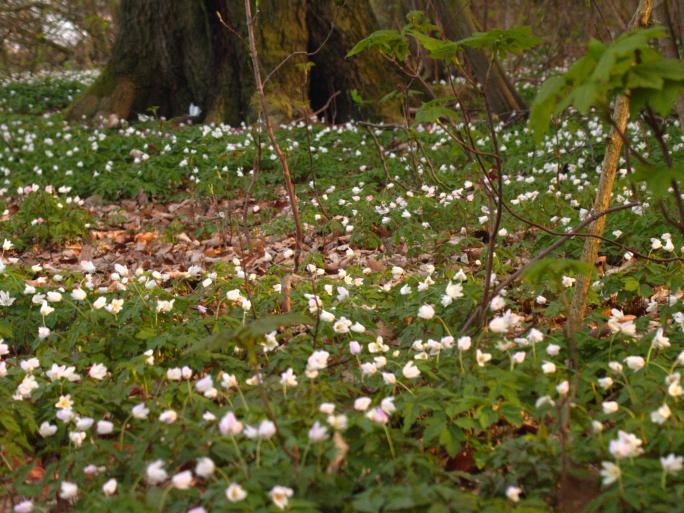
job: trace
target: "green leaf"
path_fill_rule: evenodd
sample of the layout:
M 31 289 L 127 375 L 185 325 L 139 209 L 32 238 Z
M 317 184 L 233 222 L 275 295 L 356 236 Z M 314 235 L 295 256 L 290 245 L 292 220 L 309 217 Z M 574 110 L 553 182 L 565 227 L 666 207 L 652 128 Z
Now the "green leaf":
M 303 324 L 310 324 L 312 321 L 308 315 L 297 312 L 291 312 L 286 314 L 264 317 L 250 323 L 245 326 L 235 329 L 225 329 L 216 334 L 204 338 L 192 345 L 184 351 L 185 354 L 201 351 L 221 351 L 233 347 L 236 343 L 240 343 L 247 351 L 249 359 L 254 360 L 255 342 L 266 334 L 277 329 L 282 326 L 291 326 Z
M 452 109 L 439 105 L 432 104 L 429 102 L 421 105 L 416 113 L 415 118 L 415 123 L 433 123 L 438 121 L 441 119 L 458 119 L 458 113 Z
M 461 450 L 461 446 L 464 439 L 463 433 L 458 428 L 452 424 L 446 424 L 443 428 L 439 436 L 439 441 L 451 458 L 453 457 Z
M 530 26 L 519 26 L 507 30 L 499 29 L 495 29 L 485 32 L 477 32 L 468 38 L 457 41 L 461 45 L 480 49 L 485 48 L 492 51 L 500 56 L 504 56 L 510 53 L 518 53 L 536 46 L 541 42 L 541 39 L 533 35 Z
M 632 179 L 637 182 L 645 182 L 649 190 L 657 197 L 661 197 L 667 194 L 668 190 L 673 180 L 678 180 L 684 176 L 684 163 L 678 162 L 671 168 L 665 165 L 647 165 L 640 163 L 635 164 L 636 170 L 632 176 Z
M 440 435 L 447 422 L 445 417 L 442 415 L 435 415 L 434 417 L 430 418 L 425 429 L 423 433 L 423 439 L 426 444 L 430 444 L 433 440 L 437 439 Z
M 387 55 L 395 57 L 402 62 L 408 56 L 409 52 L 408 42 L 402 33 L 396 30 L 385 29 L 376 31 L 371 34 L 366 38 L 360 41 L 347 53 L 347 57 L 352 57 L 368 50 L 375 49 Z
M 0 321 L 0 337 L 4 337 L 11 338 L 13 334 L 12 326 L 7 322 L 5 321 Z
M 535 286 L 539 286 L 550 283 L 557 284 L 561 281 L 563 276 L 583 275 L 587 275 L 591 273 L 593 269 L 590 264 L 578 260 L 550 258 L 546 258 L 529 265 L 522 274 L 522 279 Z
M 564 77 L 560 76 L 555 76 L 546 80 L 540 88 L 532 104 L 530 114 L 529 125 L 534 133 L 536 143 L 539 143 L 543 137 L 548 131 L 550 124 L 551 117 L 556 108 L 556 105 L 566 88 L 566 81 Z
M 428 50 L 430 56 L 434 59 L 448 61 L 455 59 L 462 47 L 459 43 L 447 40 L 439 39 L 432 37 L 413 29 L 407 29 L 406 33 L 412 36 L 424 49 Z
M 155 328 L 147 326 L 148 327 L 144 327 L 136 333 L 135 337 L 140 340 L 147 340 L 156 336 L 157 336 L 157 332 Z
M 625 291 L 632 292 L 637 291 L 639 288 L 639 281 L 634 278 L 635 277 L 627 276 L 623 281 L 623 288 Z

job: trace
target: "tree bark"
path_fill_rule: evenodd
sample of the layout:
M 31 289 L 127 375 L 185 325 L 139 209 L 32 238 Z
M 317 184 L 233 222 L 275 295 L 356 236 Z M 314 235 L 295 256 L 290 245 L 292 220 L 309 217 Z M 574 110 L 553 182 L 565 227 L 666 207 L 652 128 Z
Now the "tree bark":
M 95 84 L 71 106 L 67 114 L 72 120 L 115 114 L 120 118 L 130 119 L 153 108 L 157 114 L 168 118 L 187 115 L 190 103 L 200 106 L 204 120 L 234 124 L 251 119 L 258 110 L 253 75 L 251 71 L 243 4 L 241 0 L 122 0 L 119 15 L 119 30 L 110 60 Z M 377 15 L 385 12 L 370 0 L 348 0 L 342 3 L 307 0 L 260 0 L 259 5 L 256 41 L 258 47 L 270 110 L 276 119 L 300 118 L 303 110 L 321 108 L 335 92 L 340 91 L 327 113 L 333 121 L 344 121 L 356 115 L 379 115 L 378 109 L 362 112 L 351 101 L 351 90 L 356 89 L 370 99 L 379 99 L 394 87 L 397 74 L 389 70 L 389 66 L 369 56 L 347 60 L 346 54 L 356 42 L 380 27 Z M 300 67 L 310 61 L 315 65 L 309 75 Z M 301 102 L 303 90 L 309 102 Z
M 475 78 L 482 87 L 490 108 L 501 118 L 507 118 L 527 111 L 527 107 L 504 72 L 499 62 L 491 57 L 488 52 L 482 50 L 467 48 L 465 52 L 465 59 Z M 479 30 L 477 23 L 472 13 L 467 0 L 434 0 L 432 1 L 438 20 L 446 37 L 453 40 L 460 40 L 471 36 Z
M 610 202 L 623 142 L 629 116 L 629 97 L 621 94 L 616 101 L 612 115 L 614 126 L 607 140 L 598 189 L 592 212 L 601 212 L 607 210 Z M 577 276 L 572 302 L 570 307 L 566 329 L 571 339 L 581 326 L 585 315 L 588 294 L 593 274 L 585 275 Z M 600 241 L 596 236 L 601 236 L 604 231 L 606 217 L 601 217 L 588 226 L 581 259 L 593 268 L 598 257 Z M 636 13 L 629 25 L 630 29 L 647 26 L 651 17 L 653 6 L 653 0 L 640 0 Z

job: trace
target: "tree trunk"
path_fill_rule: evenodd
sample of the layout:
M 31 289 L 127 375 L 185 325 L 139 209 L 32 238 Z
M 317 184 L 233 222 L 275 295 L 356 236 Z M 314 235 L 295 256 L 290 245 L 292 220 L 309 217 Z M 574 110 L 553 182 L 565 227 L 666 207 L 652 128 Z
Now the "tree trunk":
M 623 143 L 623 138 L 629 117 L 629 96 L 621 95 L 617 98 L 612 115 L 614 126 L 608 138 L 602 164 L 602 169 L 597 194 L 592 211 L 594 213 L 606 211 L 609 206 L 615 177 Z M 570 339 L 578 331 L 584 319 L 588 293 L 592 275 L 578 275 L 576 283 L 572 302 L 570 306 L 566 329 Z M 581 259 L 593 268 L 598 257 L 599 246 L 600 240 L 595 236 L 602 236 L 607 218 L 603 216 L 592 223 L 586 230 L 587 236 L 585 240 Z M 637 11 L 629 25 L 629 30 L 641 27 L 646 27 L 650 21 L 653 5 L 653 0 L 640 0 Z
M 242 0 L 122 0 L 119 15 L 119 31 L 110 60 L 95 84 L 71 106 L 67 114 L 72 120 L 113 114 L 128 119 L 151 110 L 168 118 L 187 115 L 190 103 L 200 106 L 204 120 L 234 124 L 253 118 L 257 105 L 245 29 Z M 339 91 L 326 113 L 333 121 L 342 121 L 361 114 L 351 100 L 351 90 L 356 89 L 370 99 L 378 99 L 392 89 L 394 73 L 384 64 L 369 56 L 347 60 L 346 53 L 356 42 L 380 27 L 376 7 L 371 0 L 349 0 L 343 3 L 306 0 L 260 0 L 256 37 L 270 110 L 278 119 L 300 117 L 306 108 L 316 110 L 326 105 L 333 94 Z M 308 62 L 315 64 L 309 75 L 301 66 Z M 377 110 L 364 113 L 374 115 Z
M 503 119 L 526 112 L 528 108 L 520 97 L 504 72 L 499 62 L 491 57 L 486 51 L 468 48 L 465 52 L 465 59 L 475 78 L 482 86 L 488 103 L 493 112 Z M 437 17 L 446 37 L 453 40 L 459 40 L 469 37 L 479 30 L 467 0 L 432 0 Z

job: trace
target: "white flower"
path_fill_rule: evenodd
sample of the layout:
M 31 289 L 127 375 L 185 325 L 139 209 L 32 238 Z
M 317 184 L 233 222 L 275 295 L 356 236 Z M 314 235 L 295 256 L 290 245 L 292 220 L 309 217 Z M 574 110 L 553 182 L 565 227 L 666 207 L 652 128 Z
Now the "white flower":
M 22 360 L 20 363 L 20 366 L 23 371 L 27 373 L 31 373 L 40 366 L 40 362 L 37 358 L 33 357 L 26 360 Z
M 455 283 L 449 282 L 446 287 L 445 293 L 451 300 L 463 297 L 463 286 L 459 283 Z
M 15 300 L 16 299 L 11 297 L 10 292 L 6 291 L 1 291 L 0 289 L 0 306 L 7 307 L 11 306 L 15 301 Z
M 257 429 L 257 437 L 261 439 L 269 439 L 276 433 L 276 429 L 275 425 L 272 421 L 268 420 L 262 420 L 259 425 Z
M 565 380 L 555 387 L 559 395 L 564 396 L 569 392 L 569 381 Z
M 250 300 L 246 298 L 242 298 L 240 304 L 241 308 L 246 312 L 250 310 L 252 305 Z
M 132 408 L 132 415 L 137 419 L 138 419 L 142 420 L 147 418 L 150 410 L 146 407 L 144 403 L 139 403 L 141 404 L 138 404 Z
M 47 302 L 48 301 L 44 301 L 41 306 L 39 310 L 41 315 L 45 317 L 49 315 L 54 312 L 54 308 L 50 307 Z
M 506 494 L 507 498 L 513 502 L 519 502 L 520 498 L 520 494 L 522 493 L 522 489 L 518 487 L 514 486 L 508 486 L 506 490 Z
M 418 317 L 423 319 L 428 320 L 432 319 L 434 317 L 435 313 L 434 307 L 431 305 L 427 304 L 421 306 L 418 311 Z
M 354 409 L 358 411 L 366 411 L 371 403 L 371 399 L 367 397 L 360 397 L 355 400 L 354 405 Z
M 166 313 L 170 312 L 173 308 L 175 300 L 175 299 L 171 300 L 157 300 L 156 311 L 159 313 Z
M 319 407 L 319 411 L 324 414 L 329 415 L 333 414 L 335 410 L 335 404 L 331 403 L 322 403 Z
M 208 375 L 203 378 L 199 380 L 195 383 L 195 389 L 200 393 L 204 394 L 212 389 L 213 389 L 213 380 L 211 376 L 212 375 Z
M 670 347 L 669 337 L 664 337 L 662 328 L 658 328 L 653 338 L 652 344 L 654 348 L 659 349 L 664 349 Z
M 402 375 L 408 379 L 412 379 L 416 378 L 420 375 L 420 371 L 415 365 L 413 361 L 408 361 L 405 365 L 402 370 Z
M 542 342 L 544 338 L 544 334 L 540 331 L 535 328 L 532 328 L 526 337 L 529 342 L 534 344 Z
M 675 475 L 681 471 L 684 465 L 684 457 L 676 455 L 672 453 L 665 457 L 661 457 L 660 460 L 663 471 L 669 474 Z
M 182 372 L 180 368 L 170 368 L 172 369 L 167 369 L 166 375 L 167 379 L 171 380 L 172 381 L 180 381 L 182 377 Z
M 342 431 L 346 429 L 348 425 L 348 420 L 346 415 L 341 414 L 339 415 L 330 415 L 327 417 L 327 421 L 332 428 L 338 431 Z
M 100 296 L 99 298 L 94 301 L 92 305 L 94 309 L 99 310 L 106 306 L 107 301 L 105 296 Z
M 319 370 L 322 370 L 326 368 L 328 363 L 329 353 L 323 350 L 315 351 L 309 356 L 307 362 L 307 373 L 311 376 L 316 377 Z
M 608 376 L 606 377 L 600 378 L 597 380 L 599 387 L 605 390 L 609 389 L 613 384 L 614 382 L 612 378 Z
M 110 304 L 105 307 L 106 310 L 114 315 L 116 315 L 121 312 L 121 311 L 123 307 L 124 301 L 125 300 L 116 298 L 111 300 Z
M 236 302 L 240 301 L 242 297 L 241 293 L 239 289 L 232 289 L 226 293 L 226 298 L 230 301 Z
M 366 417 L 370 420 L 377 423 L 382 424 L 386 424 L 389 420 L 389 416 L 381 407 L 377 407 L 372 409 L 366 413 Z
M 101 421 L 98 421 L 96 426 L 96 430 L 98 434 L 103 435 L 111 434 L 113 431 L 114 426 L 112 422 L 104 420 L 99 420 Z
M 330 312 L 323 310 L 320 315 L 320 320 L 326 322 L 333 322 L 335 319 L 335 315 Z
M 79 430 L 84 431 L 89 429 L 91 428 L 95 420 L 89 417 L 77 417 L 75 421 L 76 428 Z
M 99 363 L 91 366 L 89 372 L 89 376 L 94 379 L 99 381 L 103 379 L 107 374 L 107 367 L 104 365 Z
M 490 321 L 489 325 L 489 329 L 494 333 L 504 333 L 508 331 L 508 327 L 503 317 L 495 317 Z
M 215 465 L 212 459 L 206 457 L 202 457 L 197 460 L 197 464 L 195 468 L 195 472 L 199 477 L 206 478 L 210 477 L 214 473 L 215 469 Z
M 177 419 L 177 413 L 173 410 L 167 410 L 163 412 L 162 412 L 159 417 L 159 421 L 163 423 L 170 424 L 174 423 Z
M 349 333 L 349 329 L 352 324 L 350 320 L 344 317 L 343 316 L 333 324 L 333 330 L 337 333 L 342 334 Z
M 619 404 L 615 401 L 604 401 L 602 404 L 602 409 L 604 414 L 609 415 L 614 413 L 618 411 L 619 407 Z
M 664 404 L 660 407 L 654 411 L 650 414 L 651 421 L 657 424 L 662 425 L 671 415 L 671 410 L 667 404 Z
M 73 406 L 73 402 L 72 402 L 70 394 L 66 394 L 68 395 L 61 395 L 55 406 L 58 409 L 71 409 Z
M 466 351 L 470 349 L 471 345 L 471 337 L 467 336 L 461 336 L 457 341 L 457 346 L 460 352 L 461 351 Z
M 572 287 L 576 281 L 576 279 L 571 277 L 565 276 L 563 276 L 561 281 L 563 286 L 567 288 Z
M 146 469 L 146 479 L 148 483 L 153 485 L 160 484 L 168 478 L 168 474 L 166 472 L 163 468 L 164 462 L 161 460 L 156 460 L 148 465 Z
M 285 387 L 296 387 L 298 384 L 297 378 L 292 368 L 289 368 L 285 371 L 281 375 L 280 383 Z
M 281 486 L 274 486 L 269 493 L 271 499 L 276 507 L 282 510 L 287 506 L 289 499 L 293 494 L 293 490 L 287 487 Z
M 620 363 L 615 361 L 611 361 L 608 365 L 611 371 L 617 374 L 619 374 L 623 372 L 623 367 Z
M 560 346 L 559 346 L 555 344 L 549 344 L 549 346 L 547 346 L 546 351 L 549 356 L 555 356 L 559 354 L 560 350 Z
M 77 288 L 71 291 L 71 298 L 76 301 L 82 301 L 86 299 L 87 295 L 87 294 L 84 290 L 80 288 Z
M 521 351 L 514 353 L 511 357 L 512 361 L 516 364 L 520 364 L 524 362 L 526 355 L 525 351 Z
M 17 503 L 14 507 L 14 513 L 30 513 L 34 510 L 34 505 L 32 501 L 30 500 L 24 500 L 24 501 Z
M 497 294 L 490 302 L 490 309 L 493 311 L 498 311 L 504 308 L 506 303 L 505 304 L 505 300 L 502 296 L 498 295 Z
M 353 355 L 357 355 L 361 353 L 362 351 L 362 347 L 359 342 L 354 340 L 349 343 L 349 349 L 351 354 Z
M 82 270 L 86 273 L 91 274 L 95 272 L 96 271 L 96 267 L 92 261 L 81 261 L 80 264 Z
M 317 420 L 311 428 L 308 433 L 309 440 L 314 443 L 316 443 L 325 440 L 328 436 L 326 427 L 321 425 Z
M 116 479 L 112 478 L 107 481 L 106 481 L 102 487 L 102 491 L 106 496 L 110 496 L 116 493 L 117 486 L 118 484 Z
M 53 425 L 46 421 L 44 421 L 40 426 L 39 430 L 39 434 L 44 438 L 46 438 L 54 435 L 57 431 L 58 427 L 55 425 Z
M 78 493 L 78 486 L 74 483 L 66 481 L 62 481 L 60 487 L 60 492 L 59 496 L 63 499 L 68 500 L 76 497 Z
M 239 384 L 237 379 L 235 375 L 225 373 L 221 373 L 221 385 L 224 389 L 229 390 L 233 388 L 239 388 Z
M 644 358 L 640 356 L 629 356 L 624 359 L 624 361 L 631 370 L 636 372 L 643 368 L 645 364 Z
M 175 474 L 172 478 L 172 485 L 177 489 L 181 490 L 185 490 L 189 488 L 192 484 L 193 479 L 192 472 L 188 470 Z
M 239 502 L 243 500 L 247 497 L 247 493 L 239 484 L 235 483 L 231 483 L 225 491 L 226 498 L 231 502 L 236 503 L 234 502 Z
M 615 459 L 620 459 L 636 457 L 643 453 L 642 442 L 640 439 L 633 434 L 622 431 L 618 431 L 618 439 L 609 441 L 609 451 Z
M 544 374 L 551 374 L 556 372 L 556 366 L 553 362 L 545 361 L 544 361 L 541 367 Z
M 599 472 L 602 478 L 602 482 L 605 487 L 615 482 L 620 479 L 621 473 L 620 467 L 612 462 L 605 461 L 601 463 L 603 469 Z
M 54 303 L 62 301 L 62 294 L 56 291 L 48 291 L 46 297 L 47 295 L 47 301 L 51 303 Z
M 233 412 L 227 412 L 222 418 L 219 424 L 219 430 L 223 436 L 235 436 L 241 433 L 243 429 L 243 423 L 239 421 L 236 417 Z
M 478 365 L 478 366 L 483 367 L 488 362 L 492 359 L 492 355 L 489 353 L 483 353 L 480 349 L 476 349 L 476 361 Z
M 381 408 L 386 414 L 390 415 L 396 411 L 396 407 L 394 404 L 394 397 L 386 397 L 382 399 L 381 404 Z
M 198 117 L 201 115 L 201 108 L 193 103 L 190 103 L 188 110 L 188 115 L 193 118 Z

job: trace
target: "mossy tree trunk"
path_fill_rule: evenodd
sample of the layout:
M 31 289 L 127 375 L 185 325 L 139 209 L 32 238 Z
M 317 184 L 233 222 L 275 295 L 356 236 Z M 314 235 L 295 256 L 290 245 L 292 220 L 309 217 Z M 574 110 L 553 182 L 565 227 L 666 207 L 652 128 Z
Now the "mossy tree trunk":
M 507 118 L 511 116 L 526 112 L 527 108 L 503 70 L 499 62 L 483 50 L 473 49 L 466 49 L 465 56 L 466 63 L 476 80 L 481 84 L 489 106 L 500 118 Z M 453 40 L 459 40 L 469 37 L 480 29 L 472 13 L 467 0 L 431 0 L 436 15 L 446 37 Z
M 242 0 L 121 0 L 119 19 L 119 31 L 110 60 L 95 84 L 73 103 L 67 114 L 72 119 L 91 118 L 113 114 L 126 120 L 151 110 L 168 118 L 186 115 L 191 103 L 201 107 L 204 120 L 235 124 L 252 118 L 257 110 L 252 72 L 249 61 Z M 346 53 L 356 42 L 381 26 L 370 0 L 349 0 L 345 2 L 320 2 L 316 0 L 260 0 L 257 18 L 257 39 L 264 77 L 278 67 L 265 86 L 272 112 L 282 118 L 300 117 L 303 109 L 317 109 L 325 105 L 333 94 L 339 91 L 327 112 L 331 120 L 342 121 L 359 114 L 351 100 L 351 90 L 357 89 L 369 98 L 379 98 L 395 87 L 386 65 L 380 64 L 370 56 L 351 60 L 346 59 Z M 308 62 L 315 64 L 307 74 L 301 65 Z

